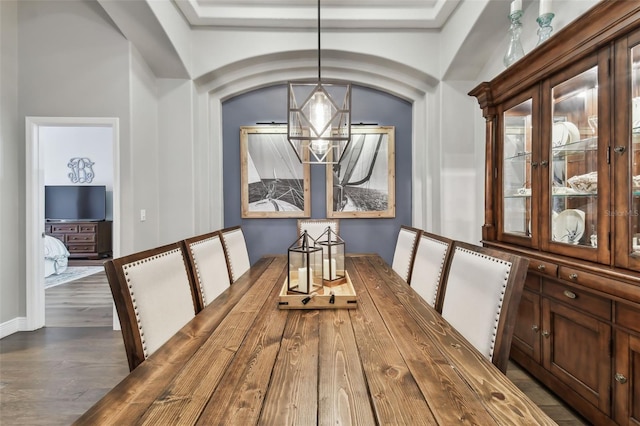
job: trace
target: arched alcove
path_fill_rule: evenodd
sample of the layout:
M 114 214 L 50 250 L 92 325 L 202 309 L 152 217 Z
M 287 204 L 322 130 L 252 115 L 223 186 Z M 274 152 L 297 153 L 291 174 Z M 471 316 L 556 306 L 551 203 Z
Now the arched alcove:
M 322 78 L 349 81 L 355 85 L 389 94 L 408 102 L 411 110 L 411 207 L 410 222 L 415 226 L 438 231 L 440 221 L 439 212 L 440 191 L 439 186 L 440 165 L 438 93 L 439 85 L 436 79 L 417 70 L 382 58 L 347 52 L 322 50 Z M 225 226 L 223 147 L 224 127 L 223 102 L 243 94 L 263 88 L 281 85 L 290 80 L 317 78 L 317 57 L 314 51 L 276 53 L 256 58 L 251 58 L 207 73 L 195 79 L 197 95 L 196 138 L 196 168 L 206 172 L 197 179 L 196 196 L 200 203 L 196 211 L 204 213 L 198 216 L 198 225 L 204 230 Z M 320 211 L 312 211 L 313 216 L 320 216 Z M 283 111 L 286 115 L 286 100 Z

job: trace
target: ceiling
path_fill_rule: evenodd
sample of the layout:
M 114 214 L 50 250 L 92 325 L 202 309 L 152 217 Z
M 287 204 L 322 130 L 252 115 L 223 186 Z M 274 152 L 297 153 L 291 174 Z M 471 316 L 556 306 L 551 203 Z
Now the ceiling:
M 321 24 L 323 29 L 440 29 L 446 22 L 461 0 L 323 0 L 321 4 Z M 298 28 L 317 27 L 318 3 L 314 0 L 173 0 L 192 26 L 252 27 L 257 28 Z
M 199 78 L 190 67 L 195 53 L 191 40 L 193 34 L 206 34 L 207 30 L 237 29 L 241 31 L 263 29 L 266 36 L 272 31 L 290 30 L 294 37 L 302 30 L 316 29 L 318 25 L 318 3 L 313 0 L 97 0 L 127 39 L 131 41 L 142 54 L 156 76 L 164 78 Z M 441 33 L 448 43 L 447 51 L 438 59 L 443 61 L 442 75 L 448 79 L 465 80 L 474 79 L 486 63 L 488 57 L 505 36 L 507 25 L 504 14 L 508 7 L 508 0 L 321 0 L 321 30 L 360 34 L 392 32 L 405 32 L 418 34 Z M 533 0 L 522 0 L 527 4 Z

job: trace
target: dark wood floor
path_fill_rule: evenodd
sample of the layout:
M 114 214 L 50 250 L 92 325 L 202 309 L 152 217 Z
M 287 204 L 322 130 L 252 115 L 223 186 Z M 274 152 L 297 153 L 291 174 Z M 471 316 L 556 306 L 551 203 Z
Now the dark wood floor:
M 0 340 L 0 425 L 69 425 L 128 374 L 127 360 L 120 332 L 111 330 L 112 310 L 111 297 L 105 273 L 101 273 L 59 286 L 52 296 L 46 296 L 48 322 L 55 323 L 37 331 L 16 333 Z M 515 364 L 510 363 L 507 376 L 560 425 L 584 425 L 588 424 Z

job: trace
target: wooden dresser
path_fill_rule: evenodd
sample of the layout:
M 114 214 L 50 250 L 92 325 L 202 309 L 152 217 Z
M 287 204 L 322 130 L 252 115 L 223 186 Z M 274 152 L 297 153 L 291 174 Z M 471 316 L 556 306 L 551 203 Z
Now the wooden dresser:
M 110 256 L 112 255 L 112 221 L 82 222 L 49 222 L 45 223 L 45 233 L 59 239 L 64 243 L 72 258 L 86 258 L 97 259 Z
M 485 245 L 511 251 L 529 258 L 529 271 L 514 333 L 511 357 L 551 389 L 594 424 L 640 425 L 640 1 L 602 1 L 492 80 L 481 84 L 469 93 L 477 98 L 486 121 L 485 223 L 483 227 L 483 241 Z

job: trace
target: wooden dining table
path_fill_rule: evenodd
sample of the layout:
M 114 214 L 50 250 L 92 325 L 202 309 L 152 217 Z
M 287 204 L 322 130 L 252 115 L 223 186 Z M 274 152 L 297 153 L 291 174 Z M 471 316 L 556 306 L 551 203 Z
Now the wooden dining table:
M 75 424 L 224 425 L 438 425 L 471 424 L 479 425 L 556 424 L 488 360 L 479 353 L 376 254 L 347 255 L 346 268 L 357 295 L 357 306 L 352 309 L 282 309 L 278 307 L 280 290 L 287 275 L 287 256 L 265 256 L 75 422 Z

